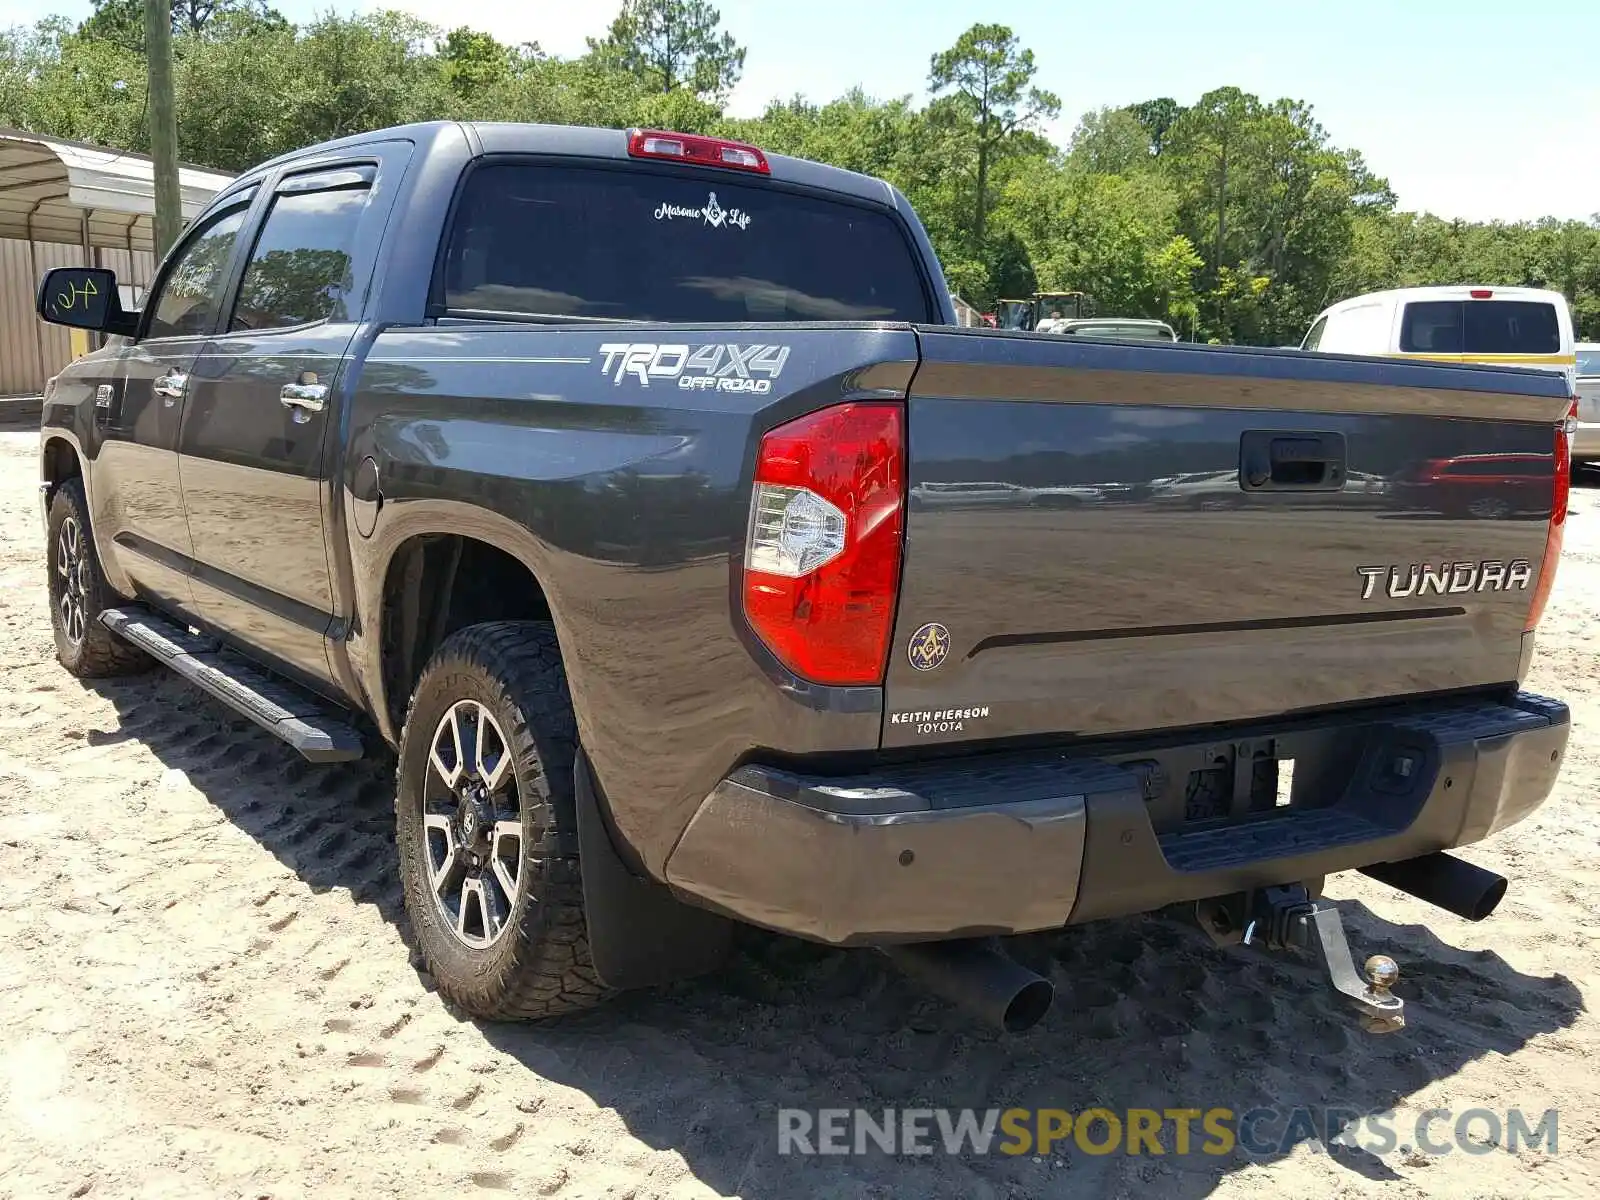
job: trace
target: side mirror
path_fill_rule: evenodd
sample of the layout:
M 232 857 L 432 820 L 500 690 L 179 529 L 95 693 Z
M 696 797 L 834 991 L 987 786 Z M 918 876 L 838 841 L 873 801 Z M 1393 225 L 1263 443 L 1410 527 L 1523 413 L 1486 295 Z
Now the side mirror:
M 135 331 L 136 315 L 125 312 L 122 308 L 114 272 L 107 268 L 54 268 L 45 274 L 39 288 L 36 305 L 39 316 L 47 322 L 82 329 L 129 336 Z

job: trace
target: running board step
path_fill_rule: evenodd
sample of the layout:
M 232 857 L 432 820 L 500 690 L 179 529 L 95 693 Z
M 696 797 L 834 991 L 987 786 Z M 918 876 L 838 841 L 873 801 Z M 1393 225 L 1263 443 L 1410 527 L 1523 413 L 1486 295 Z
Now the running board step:
M 131 607 L 105 610 L 100 619 L 114 633 L 142 649 L 162 663 L 297 750 L 307 760 L 319 763 L 354 760 L 363 757 L 362 739 L 354 727 L 328 715 L 323 706 L 309 694 L 231 656 L 224 656 L 217 641 L 192 632 L 146 609 Z

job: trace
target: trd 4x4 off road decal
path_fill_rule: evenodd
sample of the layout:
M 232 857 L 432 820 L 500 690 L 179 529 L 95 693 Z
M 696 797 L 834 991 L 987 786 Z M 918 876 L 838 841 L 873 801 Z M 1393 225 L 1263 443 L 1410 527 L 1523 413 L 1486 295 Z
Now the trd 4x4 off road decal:
M 679 389 L 769 394 L 789 355 L 790 347 L 775 345 L 710 344 L 693 347 L 686 344 L 606 343 L 598 347 L 603 358 L 600 370 L 618 386 L 630 377 L 646 388 L 654 381 L 675 381 Z

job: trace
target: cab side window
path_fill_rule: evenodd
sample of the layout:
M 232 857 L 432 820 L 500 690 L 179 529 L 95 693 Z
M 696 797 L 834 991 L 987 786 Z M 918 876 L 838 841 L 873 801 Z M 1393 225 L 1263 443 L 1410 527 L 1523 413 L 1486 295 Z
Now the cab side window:
M 370 192 L 367 177 L 350 171 L 324 177 L 336 186 L 319 188 L 317 179 L 287 182 L 273 200 L 245 270 L 228 330 L 259 331 L 350 319 L 352 306 L 360 301 L 353 294 L 353 250 Z
M 248 209 L 242 206 L 214 217 L 193 234 L 175 259 L 159 285 L 144 337 L 156 338 L 210 334 L 222 305 L 226 269 Z

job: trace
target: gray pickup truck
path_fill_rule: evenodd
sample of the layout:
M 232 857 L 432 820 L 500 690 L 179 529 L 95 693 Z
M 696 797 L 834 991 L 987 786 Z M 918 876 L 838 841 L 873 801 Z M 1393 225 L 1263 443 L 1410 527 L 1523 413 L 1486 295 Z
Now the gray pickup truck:
M 831 944 L 882 947 L 909 972 L 1011 1030 L 1042 1017 L 1051 985 L 1006 956 L 998 937 L 1181 905 L 1217 941 L 1311 949 L 1368 1020 L 1398 1024 L 1390 963 L 1358 976 L 1321 879 L 1357 868 L 1469 918 L 1488 915 L 1506 881 L 1443 853 L 1520 821 L 1551 792 L 1569 732 L 1565 706 L 1519 691 L 1556 564 L 1567 500 L 1569 394 L 1556 375 L 1263 350 L 1137 344 L 958 328 L 931 244 L 904 198 L 882 181 L 712 138 L 652 132 L 437 122 L 322 144 L 247 171 L 214 200 L 165 259 L 141 312 L 122 311 L 110 271 L 52 270 L 38 292 L 42 318 L 106 334 L 106 344 L 62 370 L 45 394 L 41 464 L 52 619 L 61 663 L 82 678 L 166 665 L 319 762 L 396 750 L 399 863 L 414 937 L 443 994 L 479 1017 L 543 1017 L 717 966 L 739 921 Z M 1223 473 L 1237 492 L 1226 508 L 1163 505 L 1157 480 Z M 1515 480 L 1472 466 L 1515 462 Z

